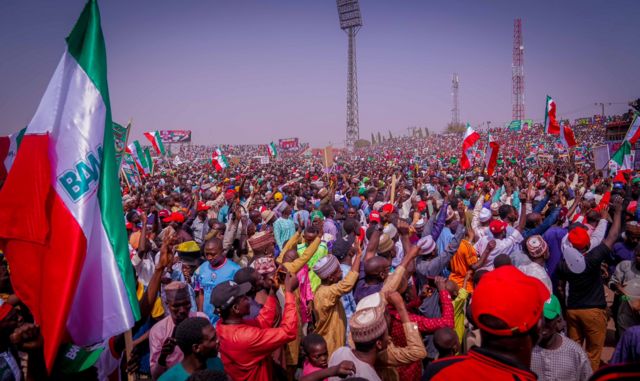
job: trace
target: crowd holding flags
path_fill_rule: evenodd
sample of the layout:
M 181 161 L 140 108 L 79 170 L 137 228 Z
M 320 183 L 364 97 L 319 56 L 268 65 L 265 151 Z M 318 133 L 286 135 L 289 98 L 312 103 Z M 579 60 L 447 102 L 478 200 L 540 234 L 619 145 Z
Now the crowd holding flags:
M 489 176 L 493 176 L 497 162 L 499 150 L 499 146 L 498 142 L 494 139 L 493 135 L 489 134 L 489 140 L 485 156 L 486 171 Z

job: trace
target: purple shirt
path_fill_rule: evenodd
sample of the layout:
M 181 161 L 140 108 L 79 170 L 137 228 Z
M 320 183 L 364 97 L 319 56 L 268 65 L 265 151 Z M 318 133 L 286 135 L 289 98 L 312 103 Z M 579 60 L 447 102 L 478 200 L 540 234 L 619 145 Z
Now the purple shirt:
M 561 245 L 563 237 L 568 233 L 567 229 L 557 226 L 553 226 L 544 233 L 543 238 L 547 243 L 549 250 L 549 257 L 546 262 L 546 269 L 552 280 L 554 287 L 557 285 L 557 278 L 555 274 L 558 265 L 562 258 L 562 254 Z
M 610 364 L 616 364 L 640 362 L 640 326 L 635 326 L 628 329 L 621 338 L 616 347 L 613 355 Z

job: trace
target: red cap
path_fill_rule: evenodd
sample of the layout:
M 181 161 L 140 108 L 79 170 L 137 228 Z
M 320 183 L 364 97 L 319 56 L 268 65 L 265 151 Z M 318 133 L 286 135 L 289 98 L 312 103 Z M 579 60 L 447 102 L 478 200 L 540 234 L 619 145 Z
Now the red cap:
M 235 196 L 235 191 L 233 189 L 229 189 L 225 192 L 224 196 L 226 200 L 229 200 L 234 198 Z
M 626 184 L 627 182 L 624 176 L 622 171 L 618 171 L 616 175 L 613 179 L 613 182 L 616 183 L 621 183 Z
M 183 223 L 185 220 L 185 218 L 183 214 L 178 212 L 172 212 L 169 217 L 163 219 L 163 222 L 167 223 L 170 222 L 176 222 Z
M 158 212 L 158 216 L 161 218 L 165 218 L 169 216 L 170 214 L 169 210 L 163 209 Z
M 199 201 L 196 208 L 197 212 L 204 211 L 206 211 L 210 209 L 211 208 L 204 203 L 205 202 Z
M 626 211 L 627 209 L 627 212 L 632 214 L 636 212 L 637 206 L 637 201 L 631 201 L 628 205 Z
M 511 336 L 516 333 L 524 333 L 535 327 L 542 315 L 545 301 L 549 299 L 550 294 L 547 288 L 540 280 L 526 275 L 515 267 L 511 265 L 505 265 L 485 274 L 475 289 L 471 306 L 472 314 L 475 324 L 482 330 L 498 336 Z M 503 321 L 510 328 L 502 329 L 495 329 L 484 325 L 480 319 L 481 315 L 490 315 Z
M 369 215 L 369 221 L 371 222 L 375 222 L 380 223 L 381 221 L 380 213 L 377 211 L 372 211 Z
M 568 240 L 575 248 L 579 250 L 583 250 L 587 248 L 590 244 L 590 238 L 588 233 L 586 229 L 582 227 L 578 226 L 570 230 L 568 234 Z
M 129 222 L 126 222 L 126 226 L 125 224 L 127 230 L 132 230 L 133 228 L 133 223 Z
M 490 230 L 492 234 L 499 234 L 505 231 L 505 230 L 508 225 L 507 223 L 500 220 L 495 220 L 495 219 L 490 222 L 489 227 Z
M 382 212 L 391 213 L 394 211 L 394 206 L 392 204 L 388 203 L 384 205 L 381 210 Z
M 419 212 L 423 212 L 427 207 L 427 205 L 425 201 L 419 201 L 417 204 L 417 208 Z

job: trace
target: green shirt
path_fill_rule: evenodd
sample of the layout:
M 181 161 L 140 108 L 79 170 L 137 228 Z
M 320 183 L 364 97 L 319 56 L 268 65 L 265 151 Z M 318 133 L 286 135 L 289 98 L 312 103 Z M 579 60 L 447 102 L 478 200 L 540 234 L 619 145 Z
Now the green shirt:
M 166 370 L 157 381 L 186 381 L 190 376 L 190 374 L 186 372 L 181 362 Z M 223 365 L 219 357 L 214 357 L 207 360 L 207 369 L 212 370 L 220 371 L 224 371 Z
M 316 251 L 308 262 L 307 264 L 309 268 L 309 278 L 311 285 L 312 290 L 314 293 L 321 283 L 321 279 L 313 271 L 313 267 L 318 261 L 320 259 L 328 254 L 328 247 L 326 242 L 322 241 Z M 297 245 L 297 252 L 299 256 L 302 255 L 308 246 L 306 242 Z

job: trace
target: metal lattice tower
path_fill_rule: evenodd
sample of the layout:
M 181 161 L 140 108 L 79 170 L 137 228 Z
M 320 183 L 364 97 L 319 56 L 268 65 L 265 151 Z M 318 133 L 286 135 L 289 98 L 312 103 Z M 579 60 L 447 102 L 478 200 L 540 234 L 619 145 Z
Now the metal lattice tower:
M 513 53 L 512 64 L 512 120 L 521 120 L 525 119 L 524 92 L 524 50 L 521 19 L 514 19 Z
M 362 20 L 358 0 L 337 0 L 337 5 L 341 29 L 347 33 L 348 37 L 348 66 L 347 89 L 347 104 L 346 127 L 346 147 L 353 148 L 354 144 L 359 138 L 358 92 L 357 83 L 356 44 L 356 35 L 362 25 Z
M 459 100 L 459 78 L 457 73 L 454 73 L 452 80 L 452 94 L 453 100 L 452 117 L 451 122 L 454 127 L 460 124 Z

